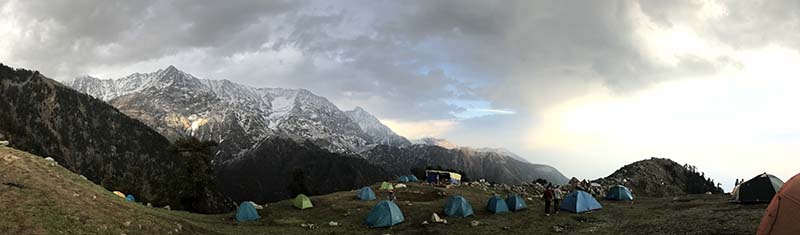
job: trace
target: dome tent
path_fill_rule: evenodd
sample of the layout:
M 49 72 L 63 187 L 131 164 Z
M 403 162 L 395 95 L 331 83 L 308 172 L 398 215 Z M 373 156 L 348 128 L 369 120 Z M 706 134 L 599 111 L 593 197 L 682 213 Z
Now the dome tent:
M 380 187 L 381 190 L 393 190 L 394 188 L 392 184 L 384 181 L 384 183 L 383 181 Z
M 757 234 L 800 234 L 800 174 L 797 174 L 785 183 L 771 201 L 764 214 L 757 230 Z
M 135 197 L 131 194 L 129 194 L 125 197 L 126 201 L 132 202 L 136 202 Z
M 397 181 L 402 183 L 406 183 L 410 181 L 409 180 L 407 176 L 400 176 Z
M 527 206 L 523 198 L 516 194 L 510 194 L 506 199 L 507 206 L 510 211 L 518 211 L 527 208 Z
M 410 183 L 411 182 L 417 182 L 420 180 L 414 175 L 408 175 L 407 177 Z
M 368 200 L 376 200 L 376 196 L 372 189 L 371 188 L 367 186 L 363 187 L 359 190 L 357 197 L 361 200 L 367 201 Z
M 588 193 L 584 191 L 580 190 L 576 190 L 565 197 L 560 205 L 560 209 L 568 211 L 575 213 L 580 213 L 595 210 L 601 209 L 602 205 L 593 197 Z
M 734 198 L 735 202 L 742 203 L 768 203 L 780 189 L 783 184 L 783 181 L 773 175 L 763 173 L 739 185 L 738 189 Z
M 254 203 L 250 201 L 243 201 L 239 206 L 236 213 L 235 217 L 237 222 L 251 221 L 255 221 L 259 219 L 260 217 L 254 206 L 253 207 Z
M 444 214 L 448 216 L 465 217 L 469 216 L 474 215 L 473 209 L 469 203 L 464 197 L 460 196 L 451 196 L 446 203 L 444 209 Z
M 310 200 L 307 196 L 303 194 L 299 194 L 293 201 L 293 206 L 299 209 L 304 209 L 311 208 L 314 206 L 313 205 Z
M 631 192 L 627 187 L 620 185 L 617 185 L 610 187 L 606 195 L 606 199 L 612 200 L 625 201 L 631 201 L 633 200 L 633 196 Z
M 501 197 L 495 195 L 495 196 L 490 197 L 487 203 L 487 210 L 495 214 L 504 213 L 510 212 L 506 203 Z
M 404 217 L 398 206 L 394 203 L 390 201 L 386 200 L 382 200 L 376 205 L 372 209 L 367 216 L 365 220 L 364 224 L 371 228 L 390 227 L 400 223 L 404 222 Z

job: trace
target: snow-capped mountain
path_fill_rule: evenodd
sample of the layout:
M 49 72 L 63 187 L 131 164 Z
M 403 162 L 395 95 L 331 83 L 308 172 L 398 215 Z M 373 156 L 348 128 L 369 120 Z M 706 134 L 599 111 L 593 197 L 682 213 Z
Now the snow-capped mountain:
M 399 146 L 411 144 L 407 139 L 395 133 L 389 128 L 383 124 L 374 116 L 366 111 L 362 108 L 357 106 L 352 110 L 344 112 L 362 128 L 371 138 L 371 142 L 377 144 L 382 144 L 394 146 Z
M 469 148 L 473 150 L 479 152 L 494 153 L 510 157 L 521 162 L 530 163 L 530 162 L 521 156 L 518 155 L 505 148 Z M 464 148 L 468 148 L 466 147 L 461 147 Z
M 445 139 L 436 138 L 430 137 L 425 137 L 412 141 L 413 144 L 427 145 L 438 146 L 447 149 L 454 149 L 459 147 L 459 146 Z
M 476 148 L 464 146 L 460 146 L 448 140 L 439 138 L 426 137 L 412 141 L 413 144 L 426 145 L 436 146 L 441 147 L 447 149 L 456 149 L 472 151 L 486 153 L 494 153 L 503 156 L 509 157 L 524 163 L 531 163 L 524 158 L 504 148 L 490 148 L 484 147 Z
M 359 125 L 331 102 L 304 89 L 256 88 L 239 84 L 226 80 L 204 80 L 179 70 L 172 65 L 167 68 L 150 73 L 137 73 L 118 79 L 106 80 L 85 76 L 65 83 L 72 88 L 108 102 L 123 112 L 145 123 L 169 138 L 184 136 L 191 136 L 220 142 L 222 154 L 237 154 L 247 150 L 263 139 L 273 136 L 281 136 L 296 139 L 308 140 L 328 150 L 335 152 L 351 152 L 359 147 L 372 143 L 373 138 L 362 130 Z
M 224 80 L 204 80 L 170 66 L 152 73 L 136 73 L 122 78 L 107 80 L 86 76 L 64 83 L 72 88 L 108 102 L 124 113 L 144 123 L 170 139 L 189 136 L 218 142 L 217 163 L 233 176 L 240 177 L 238 166 L 246 166 L 243 162 L 256 161 L 274 167 L 288 166 L 283 155 L 292 145 L 276 139 L 292 139 L 301 145 L 311 144 L 336 154 L 326 154 L 310 148 L 308 153 L 315 156 L 338 156 L 362 160 L 344 163 L 338 168 L 357 169 L 356 165 L 363 161 L 384 169 L 388 174 L 408 174 L 413 166 L 417 168 L 436 165 L 463 170 L 472 176 L 503 183 L 527 182 L 538 177 L 546 177 L 552 180 L 563 180 L 563 176 L 553 167 L 529 164 L 515 154 L 497 149 L 476 149 L 458 146 L 444 139 L 426 138 L 412 142 L 395 133 L 362 108 L 357 107 L 353 110 L 345 112 L 326 99 L 303 89 L 255 88 Z M 272 181 L 285 181 L 287 176 L 279 174 L 272 177 L 261 178 L 252 183 L 265 186 Z M 302 156 L 297 159 L 318 159 L 313 162 L 294 162 L 310 171 L 317 163 L 326 162 L 316 157 Z M 267 166 L 260 165 L 246 169 L 257 170 Z M 269 141 L 282 144 L 263 145 Z M 285 190 L 279 190 L 279 195 L 285 195 Z M 241 186 L 235 182 L 222 182 L 236 185 Z M 368 174 L 364 172 L 353 172 L 353 174 Z M 341 184 L 342 188 L 354 185 Z

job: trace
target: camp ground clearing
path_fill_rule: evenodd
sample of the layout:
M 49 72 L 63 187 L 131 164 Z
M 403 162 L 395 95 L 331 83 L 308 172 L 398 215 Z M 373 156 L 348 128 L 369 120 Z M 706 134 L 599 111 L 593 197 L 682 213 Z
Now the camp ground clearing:
M 657 198 L 637 197 L 633 202 L 613 201 L 597 198 L 604 208 L 592 212 L 577 214 L 565 212 L 547 217 L 543 212 L 543 203 L 540 199 L 526 200 L 528 208 L 517 212 L 493 214 L 487 210 L 486 203 L 493 193 L 476 188 L 463 186 L 447 188 L 426 186 L 419 183 L 409 182 L 407 188 L 394 189 L 398 199 L 396 203 L 404 215 L 404 222 L 393 227 L 373 229 L 363 225 L 365 217 L 376 203 L 387 196 L 385 191 L 379 190 L 379 184 L 370 185 L 378 200 L 363 201 L 356 198 L 359 189 L 309 197 L 313 207 L 301 210 L 293 206 L 295 198 L 265 205 L 258 212 L 260 219 L 252 222 L 234 223 L 235 210 L 227 214 L 207 215 L 147 207 L 141 202 L 130 202 L 41 157 L 6 147 L 0 147 L 0 212 L 0 230 L 5 234 L 401 234 L 551 234 L 558 230 L 565 234 L 754 234 L 768 204 L 737 204 L 728 202 L 729 196 L 719 195 L 690 195 L 681 197 Z M 464 218 L 444 216 L 443 210 L 446 199 L 452 195 L 461 195 L 471 204 L 475 215 Z M 429 220 L 433 212 L 447 220 L 448 224 L 434 224 Z M 471 221 L 478 221 L 478 226 L 472 226 Z M 329 222 L 335 222 L 339 226 L 331 226 Z M 422 225 L 427 220 L 430 224 Z

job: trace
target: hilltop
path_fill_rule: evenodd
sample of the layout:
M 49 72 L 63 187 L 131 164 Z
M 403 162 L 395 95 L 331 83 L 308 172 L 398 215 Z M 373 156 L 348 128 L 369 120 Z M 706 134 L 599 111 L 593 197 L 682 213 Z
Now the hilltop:
M 0 230 L 10 234 L 455 234 L 548 234 L 560 229 L 565 234 L 750 234 L 756 229 L 766 205 L 739 205 L 726 202 L 726 197 L 718 195 L 693 195 L 676 198 L 661 198 L 639 197 L 634 204 L 600 200 L 604 207 L 601 211 L 581 214 L 564 213 L 547 217 L 540 212 L 543 203 L 534 197 L 525 201 L 531 208 L 520 212 L 497 215 L 488 214 L 484 206 L 485 201 L 494 189 L 466 186 L 445 189 L 410 183 L 408 189 L 398 189 L 398 204 L 405 216 L 405 223 L 386 229 L 369 229 L 361 224 L 375 201 L 359 201 L 354 199 L 355 191 L 344 191 L 310 198 L 316 207 L 300 211 L 292 207 L 289 200 L 266 204 L 260 221 L 236 224 L 232 220 L 233 212 L 215 215 L 205 215 L 147 207 L 141 204 L 128 202 L 97 185 L 44 158 L 7 147 L 0 147 L 0 210 Z M 441 211 L 447 195 L 464 195 L 473 205 L 476 216 L 465 218 L 447 218 L 448 224 L 420 224 L 429 219 L 431 213 Z M 315 229 L 305 229 L 302 224 L 315 224 Z M 476 228 L 469 225 L 472 220 L 481 222 Z M 339 222 L 340 226 L 328 226 L 329 221 Z M 386 196 L 376 190 L 379 198 Z
M 700 194 L 708 192 L 720 195 L 723 191 L 715 185 L 713 180 L 705 178 L 704 173 L 697 171 L 696 167 L 687 164 L 682 165 L 669 159 L 661 158 L 653 158 L 635 162 L 624 166 L 607 177 L 593 181 L 607 186 L 620 184 L 628 187 L 638 196 L 651 196 L 655 197 L 676 196 L 687 194 Z

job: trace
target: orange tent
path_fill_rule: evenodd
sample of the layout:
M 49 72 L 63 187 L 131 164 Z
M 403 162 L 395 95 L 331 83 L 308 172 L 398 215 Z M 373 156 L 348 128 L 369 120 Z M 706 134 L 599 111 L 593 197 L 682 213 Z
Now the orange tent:
M 765 234 L 775 235 L 790 234 L 794 235 L 800 234 L 800 174 L 797 174 L 784 184 L 768 206 L 756 233 L 760 235 Z

